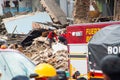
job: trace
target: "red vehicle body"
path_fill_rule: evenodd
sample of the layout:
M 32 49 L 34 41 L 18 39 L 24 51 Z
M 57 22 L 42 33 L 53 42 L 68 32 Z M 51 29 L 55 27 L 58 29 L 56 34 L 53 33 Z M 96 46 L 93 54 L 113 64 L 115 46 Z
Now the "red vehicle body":
M 72 44 L 85 43 L 89 42 L 90 38 L 98 31 L 102 28 L 109 25 L 116 24 L 120 24 L 120 21 L 113 21 L 109 22 L 105 22 L 91 23 L 78 24 L 67 26 L 67 32 L 71 34 L 67 39 L 68 39 L 68 44 Z
M 90 79 L 90 78 L 94 79 L 92 78 L 97 79 L 95 78 L 99 79 L 97 78 L 101 79 L 103 78 L 102 73 L 101 71 L 97 71 L 89 69 L 90 66 L 89 65 L 88 57 L 87 56 L 89 55 L 87 55 L 89 51 L 88 50 L 87 44 L 93 35 L 102 28 L 110 25 L 116 24 L 120 24 L 120 21 L 112 21 L 110 22 L 106 22 L 90 23 L 78 24 L 67 26 L 66 30 L 67 30 L 68 35 L 69 33 L 69 37 L 67 37 L 68 47 L 68 51 L 70 54 L 70 59 L 69 64 L 73 66 L 75 69 L 75 71 L 73 71 L 71 70 L 73 70 L 70 66 L 70 75 L 72 76 L 74 72 L 77 71 L 80 71 L 81 74 L 85 74 L 88 76 L 84 76 Z M 85 69 L 80 69 L 83 68 Z M 89 76 L 88 74 L 89 72 Z

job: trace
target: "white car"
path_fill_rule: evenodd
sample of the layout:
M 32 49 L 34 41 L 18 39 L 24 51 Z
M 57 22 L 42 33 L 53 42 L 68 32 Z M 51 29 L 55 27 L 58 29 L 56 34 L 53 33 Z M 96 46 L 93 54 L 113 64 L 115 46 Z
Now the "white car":
M 8 49 L 0 49 L 0 73 L 1 75 L 0 80 L 10 80 L 14 77 L 18 75 L 24 75 L 30 77 L 28 76 L 32 73 L 34 73 L 35 64 L 34 63 L 30 61 L 31 60 L 27 58 L 24 54 L 19 52 L 19 51 Z

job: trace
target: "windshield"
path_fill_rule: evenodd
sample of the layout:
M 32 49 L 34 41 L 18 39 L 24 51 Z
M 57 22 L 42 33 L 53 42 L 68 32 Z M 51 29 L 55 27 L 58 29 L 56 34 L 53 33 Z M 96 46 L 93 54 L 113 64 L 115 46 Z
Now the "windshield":
M 12 77 L 18 75 L 24 75 L 28 76 L 35 71 L 34 70 L 35 65 L 28 59 L 20 53 L 20 54 L 16 52 L 10 51 L 7 52 L 1 52 L 0 54 L 5 62 L 5 65 L 3 66 L 7 66 L 10 72 L 8 73 L 10 73 Z M 3 75 L 2 77 L 7 77 Z M 4 65 L 2 64 L 0 64 L 0 65 Z M 3 70 L 6 71 L 8 70 Z

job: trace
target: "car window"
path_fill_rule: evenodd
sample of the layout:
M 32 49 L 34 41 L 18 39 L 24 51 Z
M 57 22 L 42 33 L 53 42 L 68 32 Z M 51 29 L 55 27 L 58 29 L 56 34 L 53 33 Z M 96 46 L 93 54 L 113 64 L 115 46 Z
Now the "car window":
M 14 76 L 19 75 L 24 75 L 28 76 L 35 71 L 34 70 L 35 65 L 33 63 L 20 53 L 19 55 L 17 52 L 1 52 L 2 55 L 10 70 L 12 75 Z
M 0 56 L 0 72 L 2 75 L 0 78 L 0 80 L 10 80 L 8 79 L 12 78 L 12 76 L 9 69 L 6 64 L 2 57 L 1 53 Z

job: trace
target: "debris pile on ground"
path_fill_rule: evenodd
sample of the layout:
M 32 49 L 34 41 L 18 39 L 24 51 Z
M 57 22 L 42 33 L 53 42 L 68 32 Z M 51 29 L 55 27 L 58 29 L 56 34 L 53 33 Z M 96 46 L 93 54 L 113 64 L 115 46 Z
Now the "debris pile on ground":
M 67 50 L 63 50 L 65 49 L 61 50 L 61 49 L 56 51 L 54 51 L 54 49 L 49 48 L 48 44 L 48 40 L 47 42 L 46 37 L 38 37 L 37 39 L 36 37 L 32 43 L 33 44 L 27 47 L 25 48 L 27 49 L 23 50 L 23 53 L 27 56 L 36 64 L 43 63 L 44 62 L 49 63 L 55 67 L 57 69 L 67 70 L 68 68 L 68 54 Z
M 12 17 L 7 19 L 3 19 L 3 21 L 2 23 L 6 26 L 4 27 L 7 31 L 6 32 L 7 32 L 6 37 L 8 37 L 9 38 L 5 40 L 9 43 L 8 48 L 16 49 L 22 52 L 33 61 L 36 65 L 40 63 L 46 62 L 51 64 L 57 69 L 67 70 L 68 68 L 68 53 L 66 49 L 63 48 L 68 46 L 63 45 L 59 43 L 60 44 L 52 44 L 55 45 L 54 48 L 50 48 L 49 45 L 49 43 L 46 38 L 47 38 L 48 32 L 49 30 L 53 30 L 57 29 L 64 28 L 64 27 L 67 23 L 66 17 L 62 14 L 64 13 L 59 13 L 61 14 L 56 14 L 56 16 L 63 15 L 61 19 L 61 17 L 55 17 L 54 21 L 56 19 L 58 20 L 55 23 L 51 21 L 51 18 L 48 22 L 48 20 L 42 20 L 39 18 L 41 21 L 39 21 L 39 22 L 35 20 L 35 21 L 29 21 L 29 24 L 32 24 L 32 27 L 33 29 L 29 31 L 29 30 L 24 29 L 24 26 L 21 26 L 24 17 L 25 18 L 26 18 L 24 22 L 30 19 L 26 19 L 32 16 L 36 18 L 34 15 L 34 14 L 23 15 Z M 36 13 L 37 17 L 37 19 L 43 14 L 46 16 L 48 15 L 46 13 Z M 9 31 L 6 28 L 11 28 L 14 29 Z M 3 30 L 2 26 L 0 26 L 0 30 L 4 31 Z M 16 20 L 22 19 L 21 22 Z M 11 26 L 7 23 L 10 21 Z M 14 21 L 19 23 L 17 23 L 15 24 Z M 45 18 L 50 18 L 49 16 Z M 29 25 L 28 29 L 30 27 Z M 2 34 L 4 34 L 3 31 Z M 37 37 L 40 36 L 42 37 Z M 33 18 L 31 19 L 33 20 Z M 13 23 L 14 25 L 12 25 Z M 11 22 L 12 21 L 14 22 Z M 15 26 L 15 29 L 14 27 Z M 56 48 L 58 49 L 55 49 Z M 62 49 L 59 49 L 60 48 Z

